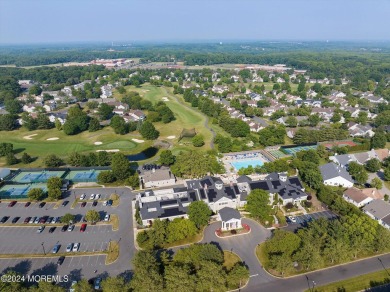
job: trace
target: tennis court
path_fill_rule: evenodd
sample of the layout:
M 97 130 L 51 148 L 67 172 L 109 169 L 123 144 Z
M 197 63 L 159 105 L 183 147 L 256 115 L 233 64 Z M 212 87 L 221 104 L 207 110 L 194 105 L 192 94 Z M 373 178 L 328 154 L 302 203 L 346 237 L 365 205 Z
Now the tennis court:
M 271 155 L 277 159 L 286 157 L 289 155 L 287 155 L 281 151 L 279 150 L 267 150 L 267 152 L 271 154 Z
M 336 146 L 341 147 L 349 146 L 351 147 L 359 145 L 354 142 L 349 140 L 346 141 L 334 141 L 330 143 L 323 143 L 323 144 L 327 149 L 331 149 Z
M 101 171 L 102 170 L 96 170 L 92 169 L 90 170 L 84 170 L 78 171 L 74 170 L 70 171 L 69 172 L 65 178 L 74 182 L 96 182 L 98 176 Z
M 1 187 L 0 192 L 0 196 L 2 199 L 7 198 L 15 199 L 20 198 L 26 198 L 28 193 L 30 189 L 35 188 L 41 188 L 45 193 L 47 190 L 46 184 L 31 184 L 29 185 L 5 185 Z
M 291 155 L 294 155 L 298 152 L 306 150 L 315 150 L 317 149 L 317 145 L 309 145 L 305 146 L 300 146 L 285 148 L 280 148 L 285 152 Z
M 64 175 L 65 171 L 47 171 L 43 170 L 45 171 L 35 172 L 29 172 L 23 171 L 21 172 L 12 179 L 12 181 L 20 183 L 32 183 L 47 182 L 49 178 L 54 177 L 61 177 Z

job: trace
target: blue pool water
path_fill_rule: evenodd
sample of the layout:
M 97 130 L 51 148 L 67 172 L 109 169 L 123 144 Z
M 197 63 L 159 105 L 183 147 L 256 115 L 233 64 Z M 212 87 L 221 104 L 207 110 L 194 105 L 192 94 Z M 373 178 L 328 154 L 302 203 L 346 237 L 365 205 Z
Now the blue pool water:
M 231 162 L 231 163 L 236 170 L 237 171 L 242 168 L 246 168 L 250 165 L 252 165 L 252 167 L 258 166 L 262 166 L 264 163 L 263 161 L 258 159 L 257 160 L 253 160 L 254 159 L 250 160 L 242 160 Z

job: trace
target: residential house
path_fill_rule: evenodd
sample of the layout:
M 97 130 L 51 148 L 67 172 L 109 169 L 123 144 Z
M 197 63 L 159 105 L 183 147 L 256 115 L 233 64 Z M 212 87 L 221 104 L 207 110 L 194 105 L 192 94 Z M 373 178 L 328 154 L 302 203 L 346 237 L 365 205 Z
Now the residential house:
M 366 195 L 361 190 L 354 187 L 351 187 L 344 191 L 343 196 L 343 197 L 347 202 L 351 203 L 357 207 L 359 207 L 359 208 L 367 204 L 371 201 L 373 200 L 373 198 Z
M 349 122 L 347 125 L 348 131 L 351 137 L 373 137 L 375 134 L 375 132 L 373 131 L 371 126 L 367 125 L 363 125 L 352 122 Z
M 141 121 L 145 119 L 146 117 L 144 113 L 140 110 L 129 110 L 128 112 L 128 116 L 130 116 L 134 121 L 138 121 L 142 120 Z
M 36 105 L 34 104 L 28 104 L 24 105 L 22 109 L 23 109 L 24 112 L 32 113 L 35 112 L 36 108 Z
M 67 114 L 68 113 L 62 112 L 60 113 L 50 113 L 48 116 L 50 121 L 54 123 L 57 119 L 61 124 L 62 125 L 66 122 Z
M 311 115 L 316 114 L 318 114 L 324 121 L 329 122 L 330 120 L 333 116 L 335 108 L 333 107 L 331 108 L 313 108 L 311 114 Z
M 100 97 L 103 98 L 108 98 L 112 96 L 112 86 L 108 84 L 109 85 L 105 85 L 101 87 L 101 93 Z
M 286 121 L 289 117 L 288 116 L 286 117 L 282 117 L 276 120 L 279 123 L 283 125 L 287 126 Z M 293 116 L 297 119 L 298 123 L 302 121 L 303 121 L 307 120 L 307 116 Z
M 352 187 L 354 183 L 354 181 L 350 175 L 345 168 L 339 166 L 333 163 L 327 163 L 327 164 L 320 166 L 320 170 L 323 180 L 323 184 L 333 186 Z
M 235 209 L 227 207 L 221 209 L 218 213 L 218 217 L 219 221 L 222 221 L 222 225 L 221 229 L 224 231 L 238 229 L 242 228 L 241 217 L 241 215 L 239 211 Z
M 141 185 L 145 188 L 151 188 L 168 186 L 173 185 L 177 182 L 175 177 L 171 172 L 169 168 L 153 168 L 150 170 L 141 170 L 139 176 L 140 181 Z
M 390 215 L 390 205 L 389 203 L 382 200 L 381 200 L 375 199 L 377 200 L 373 200 L 362 208 L 363 212 L 373 219 L 378 221 L 378 223 L 387 228 L 390 229 L 390 221 L 389 223 Z M 384 221 L 382 220 L 385 219 Z
M 229 89 L 228 86 L 224 85 L 215 85 L 212 87 L 212 91 L 215 93 L 219 93 L 221 94 Z

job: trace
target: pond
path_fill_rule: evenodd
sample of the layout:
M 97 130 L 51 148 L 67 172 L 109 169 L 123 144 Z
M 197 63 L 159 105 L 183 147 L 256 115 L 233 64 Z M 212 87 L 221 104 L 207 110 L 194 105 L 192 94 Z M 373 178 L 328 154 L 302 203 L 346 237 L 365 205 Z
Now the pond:
M 129 161 L 139 161 L 143 160 L 148 159 L 155 156 L 157 154 L 158 150 L 159 149 L 154 147 L 150 147 L 137 154 L 129 155 L 127 157 Z

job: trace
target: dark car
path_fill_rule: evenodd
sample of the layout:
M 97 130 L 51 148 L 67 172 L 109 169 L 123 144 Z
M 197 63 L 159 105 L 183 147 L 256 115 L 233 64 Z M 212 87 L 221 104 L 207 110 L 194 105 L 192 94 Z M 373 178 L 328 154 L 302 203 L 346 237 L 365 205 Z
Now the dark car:
M 86 202 L 83 202 L 81 205 L 81 207 L 85 207 L 86 206 Z
M 39 205 L 39 208 L 43 208 L 46 204 L 45 202 L 41 202 Z
M 29 207 L 31 204 L 31 202 L 26 202 L 24 206 L 27 207 Z
M 14 219 L 13 217 L 12 223 L 16 223 L 20 218 L 21 217 L 15 217 Z
M 41 224 L 45 224 L 47 221 L 49 217 L 50 216 L 44 216 L 40 218 L 39 223 Z
M 113 200 L 108 200 L 107 202 L 107 206 L 112 206 L 113 202 Z
M 65 256 L 63 256 L 59 257 L 59 259 L 57 261 L 57 265 L 62 265 L 63 261 L 64 263 Z
M 56 227 L 52 227 L 49 229 L 49 233 L 53 233 L 55 231 Z
M 67 231 L 68 227 L 68 225 L 64 225 L 61 230 L 63 232 Z
M 80 228 L 80 232 L 84 232 L 86 230 L 87 224 L 83 223 L 85 224 L 82 224 Z
M 6 216 L 2 217 L 2 219 L 0 221 L 0 223 L 4 223 L 11 217 L 7 216 Z
M 95 200 L 92 204 L 93 207 L 97 206 L 98 202 L 96 201 Z
M 53 217 L 49 217 L 47 220 L 48 225 L 49 224 L 52 223 Z
M 94 284 L 94 289 L 96 290 L 100 290 L 101 288 L 101 280 L 103 280 L 99 277 L 95 279 Z
M 59 250 L 61 246 L 61 244 L 57 244 L 53 247 L 52 252 L 53 254 L 57 253 Z
M 24 221 L 25 224 L 29 223 L 29 222 L 31 219 L 31 217 L 26 217 Z
M 12 207 L 18 202 L 16 201 L 11 201 L 8 205 L 8 207 Z
M 62 206 L 62 207 L 66 206 L 69 202 L 70 201 L 63 201 Z

